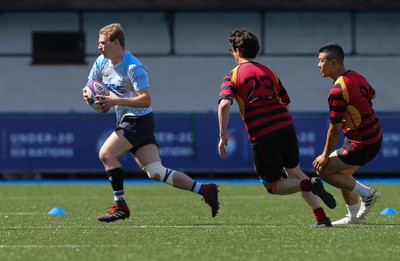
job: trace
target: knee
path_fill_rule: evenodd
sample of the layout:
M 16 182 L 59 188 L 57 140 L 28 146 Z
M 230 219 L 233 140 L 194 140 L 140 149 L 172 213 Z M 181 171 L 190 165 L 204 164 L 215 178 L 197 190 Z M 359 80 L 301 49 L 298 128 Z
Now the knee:
M 322 179 L 324 179 L 329 176 L 329 173 L 323 170 L 321 171 L 316 171 L 317 176 L 321 178 Z
M 148 176 L 150 178 L 157 181 L 161 181 L 171 185 L 173 185 L 173 175 L 175 172 L 174 170 L 166 168 L 160 163 L 162 162 L 153 162 L 143 167 L 143 169 L 142 169 Z
M 99 158 L 103 164 L 107 164 L 107 163 L 111 161 L 109 160 L 113 157 L 109 154 L 111 153 L 106 152 L 108 151 L 106 150 L 101 149 L 99 152 Z

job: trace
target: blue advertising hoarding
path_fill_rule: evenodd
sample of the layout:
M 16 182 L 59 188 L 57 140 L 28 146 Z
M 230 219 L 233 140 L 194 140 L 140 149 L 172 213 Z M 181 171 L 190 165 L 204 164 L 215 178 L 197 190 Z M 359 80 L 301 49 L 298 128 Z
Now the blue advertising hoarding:
M 98 152 L 103 142 L 113 130 L 115 123 L 115 119 L 112 113 L 106 114 L 30 114 L 26 115 L 16 114 L 6 115 L 0 114 L 0 171 L 22 170 L 88 172 L 101 171 L 103 167 L 98 157 Z M 239 114 L 232 114 L 228 130 L 229 141 L 227 149 L 229 155 L 223 160 L 218 155 L 218 122 L 216 113 L 209 113 L 163 114 L 156 114 L 157 127 L 156 136 L 159 144 L 160 154 L 164 164 L 171 168 L 189 171 L 206 172 L 252 171 L 251 149 L 244 127 Z M 312 171 L 311 163 L 322 150 L 325 143 L 326 131 L 329 123 L 325 113 L 295 113 L 293 117 L 295 122 L 300 149 L 301 167 L 306 171 Z M 400 114 L 381 114 L 380 119 L 384 133 L 384 138 L 382 148 L 378 156 L 359 170 L 365 172 L 400 172 L 400 131 L 398 125 Z M 135 171 L 139 170 L 128 152 L 120 158 L 124 169 L 128 171 Z

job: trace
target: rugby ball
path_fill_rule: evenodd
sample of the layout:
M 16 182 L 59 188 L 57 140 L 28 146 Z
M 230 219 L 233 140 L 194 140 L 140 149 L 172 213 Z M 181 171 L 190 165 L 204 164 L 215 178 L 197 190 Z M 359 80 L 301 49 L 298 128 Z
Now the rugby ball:
M 86 85 L 85 87 L 86 93 L 88 96 L 87 102 L 96 111 L 104 113 L 109 111 L 110 108 L 103 108 L 98 102 L 98 98 L 97 100 L 96 95 L 102 95 L 106 96 L 110 95 L 109 91 L 107 89 L 104 85 L 99 82 L 93 80 L 89 80 Z

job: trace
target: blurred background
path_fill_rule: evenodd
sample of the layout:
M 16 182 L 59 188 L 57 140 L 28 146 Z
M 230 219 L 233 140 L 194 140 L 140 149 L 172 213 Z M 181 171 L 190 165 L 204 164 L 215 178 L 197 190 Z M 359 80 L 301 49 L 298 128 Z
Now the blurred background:
M 306 172 L 312 172 L 311 162 L 323 149 L 328 121 L 327 95 L 332 83 L 331 79 L 322 78 L 317 67 L 319 47 L 328 42 L 337 42 L 344 47 L 346 67 L 364 75 L 377 92 L 374 107 L 381 121 L 384 132 L 384 144 L 378 157 L 360 169 L 360 175 L 374 176 L 381 174 L 400 177 L 400 123 L 399 81 L 400 67 L 400 1 L 378 0 L 363 1 L 329 0 L 324 1 L 306 0 L 255 0 L 251 1 L 223 0 L 183 0 L 179 1 L 159 0 L 80 1 L 76 0 L 1 0 L 0 5 L 0 115 L 0 174 L 2 179 L 95 176 L 103 171 L 97 156 L 99 147 L 115 125 L 114 111 L 104 114 L 95 112 L 83 101 L 81 92 L 93 63 L 99 54 L 97 49 L 99 28 L 116 21 L 122 24 L 126 34 L 126 48 L 139 58 L 148 69 L 154 108 L 157 116 L 157 138 L 160 144 L 160 153 L 166 166 L 204 177 L 217 177 L 253 174 L 249 143 L 236 104 L 229 128 L 229 157 L 223 160 L 218 157 L 217 148 L 218 137 L 217 102 L 222 78 L 236 65 L 228 50 L 227 38 L 236 27 L 247 27 L 258 35 L 262 48 L 257 60 L 276 70 L 292 99 L 290 108 L 294 115 L 300 145 L 301 165 Z M 140 172 L 128 154 L 121 157 L 125 170 L 136 174 Z

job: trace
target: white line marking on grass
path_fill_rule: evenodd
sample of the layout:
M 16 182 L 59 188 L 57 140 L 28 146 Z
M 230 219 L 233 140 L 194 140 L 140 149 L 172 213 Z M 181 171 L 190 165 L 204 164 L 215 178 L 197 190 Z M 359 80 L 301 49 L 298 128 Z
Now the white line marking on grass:
M 44 213 L 32 212 L 33 213 L 25 212 L 18 212 L 14 213 L 0 213 L 0 215 L 43 215 L 48 213 Z
M 90 247 L 90 245 L 0 245 L 0 249 L 11 248 L 48 248 L 54 249 L 57 248 L 75 248 Z
M 199 224 L 201 225 L 146 225 L 130 226 L 128 227 L 135 228 L 179 228 L 177 229 L 184 228 L 227 228 L 231 227 L 238 228 L 268 228 L 287 227 L 294 227 L 296 226 L 291 226 L 283 225 L 285 226 L 275 225 L 226 225 L 203 225 Z

